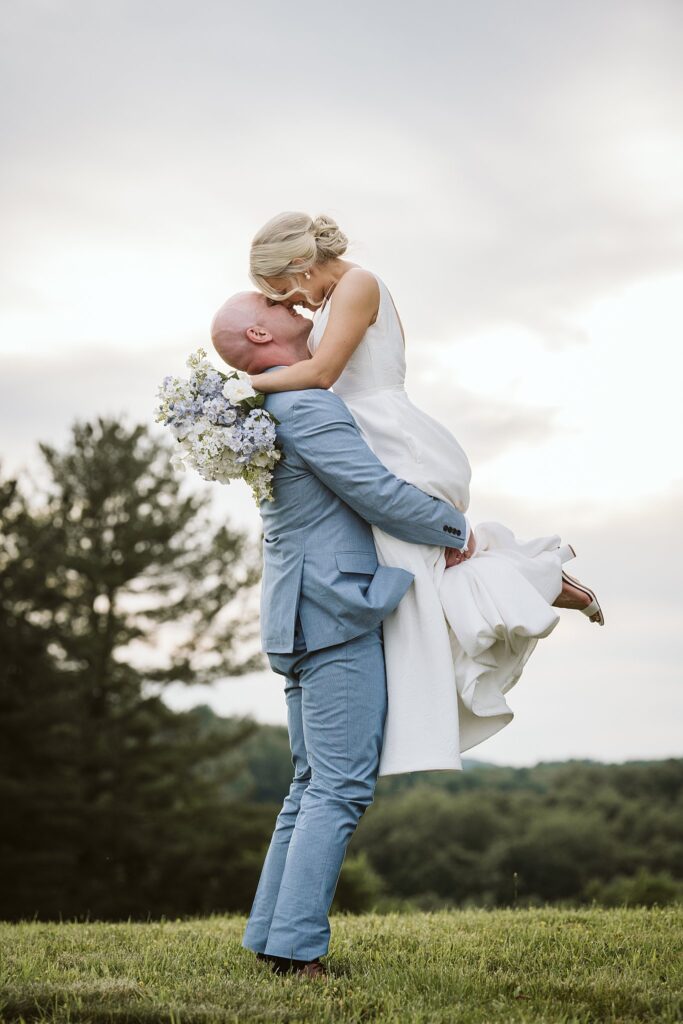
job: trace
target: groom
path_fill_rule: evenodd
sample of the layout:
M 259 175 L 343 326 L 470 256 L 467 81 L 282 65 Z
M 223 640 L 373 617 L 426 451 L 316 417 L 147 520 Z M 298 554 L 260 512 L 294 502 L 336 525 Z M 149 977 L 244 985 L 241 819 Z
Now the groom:
M 275 825 L 242 943 L 279 971 L 292 970 L 312 977 L 326 972 L 319 958 L 328 952 L 330 930 L 328 915 L 348 843 L 365 809 L 372 803 L 379 763 L 387 702 L 381 622 L 398 604 L 414 578 L 408 571 L 378 565 L 370 523 L 405 541 L 464 549 L 469 531 L 466 517 L 449 505 L 392 475 L 366 445 L 346 405 L 329 390 L 306 390 L 266 395 L 266 408 L 278 418 L 277 434 L 284 454 L 274 472 L 274 502 L 262 502 L 264 566 L 261 599 L 262 646 L 274 671 L 283 675 L 294 776 Z M 253 374 L 308 358 L 307 341 L 312 321 L 254 291 L 231 297 L 216 313 L 210 330 L 215 349 L 230 366 Z

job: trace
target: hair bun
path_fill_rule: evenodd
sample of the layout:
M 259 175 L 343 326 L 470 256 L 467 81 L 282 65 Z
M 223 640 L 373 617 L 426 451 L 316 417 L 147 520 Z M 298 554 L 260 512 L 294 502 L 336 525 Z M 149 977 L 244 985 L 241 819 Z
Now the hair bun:
M 348 247 L 348 239 L 333 219 L 325 215 L 320 215 L 312 219 L 312 230 L 315 240 L 318 257 L 321 261 L 341 257 L 346 251 Z

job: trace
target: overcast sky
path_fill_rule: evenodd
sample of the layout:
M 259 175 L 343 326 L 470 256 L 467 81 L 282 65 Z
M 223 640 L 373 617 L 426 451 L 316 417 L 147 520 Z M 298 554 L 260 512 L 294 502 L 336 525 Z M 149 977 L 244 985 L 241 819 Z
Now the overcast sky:
M 36 440 L 63 441 L 74 418 L 107 413 L 152 423 L 155 387 L 165 373 L 183 373 L 186 354 L 201 345 L 212 352 L 207 325 L 226 296 L 250 286 L 246 271 L 250 238 L 266 219 L 286 208 L 333 214 L 354 243 L 348 257 L 380 274 L 393 294 L 407 332 L 410 395 L 453 430 L 473 462 L 471 519 L 503 521 L 522 538 L 557 532 L 579 552 L 567 568 L 597 590 L 607 619 L 603 629 L 568 611 L 552 635 L 540 643 L 510 697 L 516 720 L 469 755 L 512 765 L 577 756 L 608 760 L 682 755 L 681 590 L 678 579 L 683 515 L 679 353 L 683 336 L 683 7 L 678 0 L 529 0 L 404 4 L 350 0 L 341 5 L 159 0 L 24 0 L 2 6 L 0 217 L 3 234 L 0 291 L 0 458 L 4 472 L 36 468 Z M 177 707 L 207 699 L 223 713 L 252 713 L 265 721 L 285 721 L 280 678 L 267 673 L 168 696 Z M 245 487 L 215 488 L 216 512 L 257 534 L 260 521 Z

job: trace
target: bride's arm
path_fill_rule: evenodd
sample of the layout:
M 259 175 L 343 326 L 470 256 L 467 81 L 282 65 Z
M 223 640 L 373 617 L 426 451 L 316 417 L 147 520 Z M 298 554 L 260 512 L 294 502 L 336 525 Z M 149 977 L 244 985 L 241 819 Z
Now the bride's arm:
M 359 267 L 343 275 L 335 288 L 327 323 L 320 344 L 311 358 L 271 372 L 251 376 L 251 384 L 256 389 L 266 393 L 315 388 L 329 389 L 338 378 L 363 337 L 379 308 L 379 287 L 373 275 Z

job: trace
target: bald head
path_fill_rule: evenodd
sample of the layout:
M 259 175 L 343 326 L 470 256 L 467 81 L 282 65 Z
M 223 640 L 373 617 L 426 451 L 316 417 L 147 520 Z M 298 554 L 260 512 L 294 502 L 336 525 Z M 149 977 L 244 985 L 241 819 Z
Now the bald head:
M 287 365 L 310 357 L 306 344 L 312 325 L 310 320 L 290 310 L 281 302 L 270 306 L 265 296 L 258 292 L 242 292 L 233 296 L 224 303 L 216 313 L 211 324 L 211 338 L 215 349 L 222 359 L 233 368 L 254 374 L 276 365 Z

